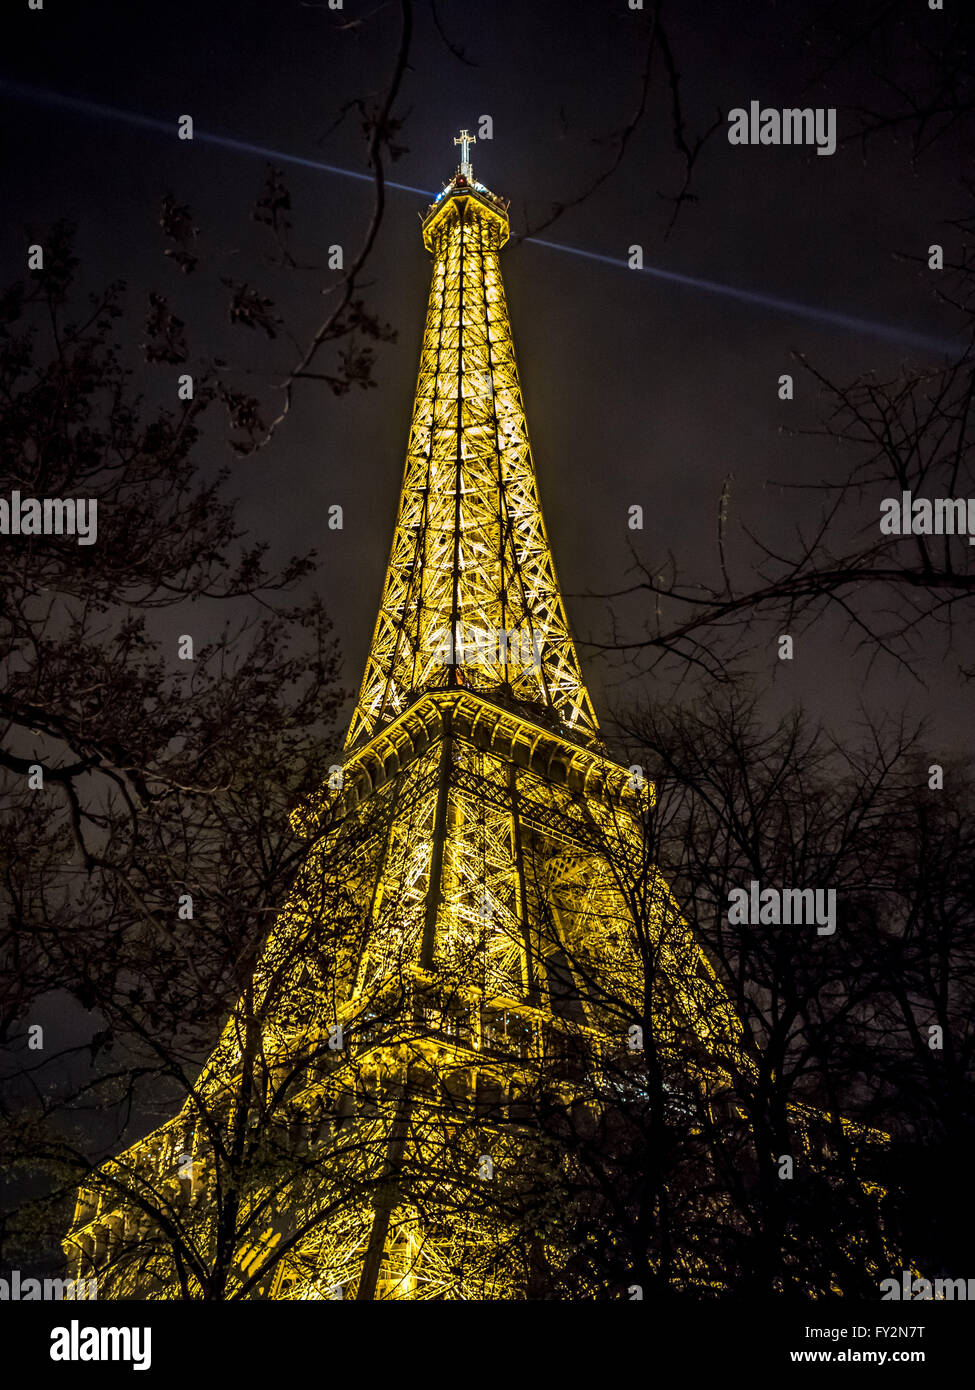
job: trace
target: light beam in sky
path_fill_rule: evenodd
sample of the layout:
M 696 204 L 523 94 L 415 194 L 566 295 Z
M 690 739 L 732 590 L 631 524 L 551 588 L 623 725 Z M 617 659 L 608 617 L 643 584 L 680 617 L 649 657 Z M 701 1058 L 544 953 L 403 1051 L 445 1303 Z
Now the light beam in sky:
M 638 271 L 629 270 L 623 260 L 563 244 L 528 237 L 524 239 L 546 248 L 575 255 L 610 266 L 627 268 L 630 274 L 646 274 L 665 281 L 694 288 L 810 321 L 842 328 L 889 341 L 943 354 L 960 355 L 964 349 L 964 344 L 934 338 L 897 325 L 888 324 L 822 308 L 758 291 L 753 291 L 653 266 L 644 266 Z
M 576 256 L 634 274 L 643 275 L 812 322 L 943 355 L 960 356 L 965 345 L 921 334 L 912 329 L 822 308 L 759 291 L 755 291 L 654 266 L 645 266 L 634 272 L 624 259 L 530 236 L 521 239 L 542 248 Z M 91 117 L 99 117 L 173 137 L 176 118 L 167 120 L 0 78 L 0 92 L 21 100 L 68 110 Z M 194 141 L 371 184 L 376 183 L 373 173 L 352 170 L 194 127 Z M 430 190 L 384 178 L 385 188 L 431 198 Z
M 73 111 L 82 115 L 103 118 L 174 137 L 177 118 L 165 120 L 48 90 L 37 88 L 0 78 L 0 93 L 9 93 L 18 99 Z M 231 137 L 201 130 L 194 125 L 193 142 L 208 144 L 373 184 L 376 180 L 372 174 L 350 170 L 312 159 L 272 149 Z M 385 187 L 429 197 L 430 191 L 386 179 Z

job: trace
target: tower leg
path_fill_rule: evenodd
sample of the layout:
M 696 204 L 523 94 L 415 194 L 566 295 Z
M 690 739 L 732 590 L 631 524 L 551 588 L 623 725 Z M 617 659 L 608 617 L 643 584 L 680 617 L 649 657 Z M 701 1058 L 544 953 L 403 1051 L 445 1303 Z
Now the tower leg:
M 370 1301 L 374 1300 L 382 1259 L 386 1245 L 391 1214 L 399 1197 L 399 1177 L 405 1148 L 412 1103 L 409 1096 L 404 1096 L 399 1105 L 392 1125 L 368 1244 L 356 1295 L 356 1301 Z

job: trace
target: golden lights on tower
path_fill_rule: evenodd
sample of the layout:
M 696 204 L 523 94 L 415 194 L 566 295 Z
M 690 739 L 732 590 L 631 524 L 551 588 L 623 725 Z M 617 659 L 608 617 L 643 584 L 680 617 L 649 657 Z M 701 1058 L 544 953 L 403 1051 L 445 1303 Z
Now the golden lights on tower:
M 653 1024 L 662 1053 L 685 1052 L 688 1083 L 704 1094 L 726 1092 L 732 1070 L 745 1068 L 738 1017 L 646 851 L 645 818 L 653 788 L 606 754 L 571 635 L 542 516 L 500 264 L 509 229 L 507 204 L 474 177 L 469 133 L 460 132 L 461 163 L 421 221 L 433 265 L 399 508 L 376 624 L 338 776 L 294 813 L 293 824 L 309 843 L 305 864 L 263 950 L 252 981 L 178 1116 L 96 1172 L 81 1193 L 66 1249 L 74 1275 L 99 1271 L 103 1296 L 279 1298 L 518 1298 L 557 1278 L 565 1262 L 548 1209 L 547 1148 L 536 1123 L 543 1097 L 593 1110 L 593 1080 L 633 1059 L 631 1018 L 645 1018 L 646 953 L 655 961 Z

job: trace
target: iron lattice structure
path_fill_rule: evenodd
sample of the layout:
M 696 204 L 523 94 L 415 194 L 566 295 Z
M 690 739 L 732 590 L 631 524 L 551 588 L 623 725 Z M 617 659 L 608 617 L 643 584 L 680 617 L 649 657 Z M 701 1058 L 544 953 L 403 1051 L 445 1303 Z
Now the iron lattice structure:
M 551 1107 L 592 1113 L 600 1076 L 622 1076 L 643 1055 L 633 1039 L 633 1018 L 652 1028 L 658 1056 L 675 1061 L 674 1103 L 726 1109 L 730 1076 L 745 1063 L 738 1017 L 646 852 L 645 818 L 653 790 L 606 754 L 571 636 L 543 523 L 499 261 L 508 232 L 506 205 L 473 177 L 465 144 L 462 164 L 422 220 L 433 271 L 399 513 L 376 626 L 340 772 L 292 820 L 311 843 L 305 866 L 264 950 L 248 999 L 240 1003 L 180 1115 L 103 1168 L 81 1193 L 66 1248 L 73 1273 L 98 1271 L 103 1295 L 295 1298 L 517 1298 L 555 1288 L 569 1257 L 555 1235 L 567 1197 L 537 1117 Z M 710 1270 L 690 1262 L 686 1283 L 714 1283 Z M 652 1016 L 647 1015 L 647 953 L 653 962 Z
M 592 738 L 598 728 L 567 621 L 542 516 L 498 254 L 508 237 L 508 218 L 501 200 L 459 172 L 424 220 L 423 237 L 434 263 L 399 513 L 372 646 L 348 738 L 352 748 L 396 717 L 424 690 L 467 687 L 523 704 L 570 733 Z

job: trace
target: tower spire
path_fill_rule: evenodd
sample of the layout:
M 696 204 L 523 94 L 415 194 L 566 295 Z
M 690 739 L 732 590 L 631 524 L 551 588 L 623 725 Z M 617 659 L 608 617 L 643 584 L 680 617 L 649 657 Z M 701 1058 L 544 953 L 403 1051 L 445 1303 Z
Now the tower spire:
M 473 173 L 472 166 L 469 161 L 470 146 L 476 143 L 476 138 L 470 135 L 466 128 L 461 130 L 460 135 L 454 138 L 453 144 L 461 146 L 461 155 L 460 172 L 463 177 L 469 181 L 473 181 Z

